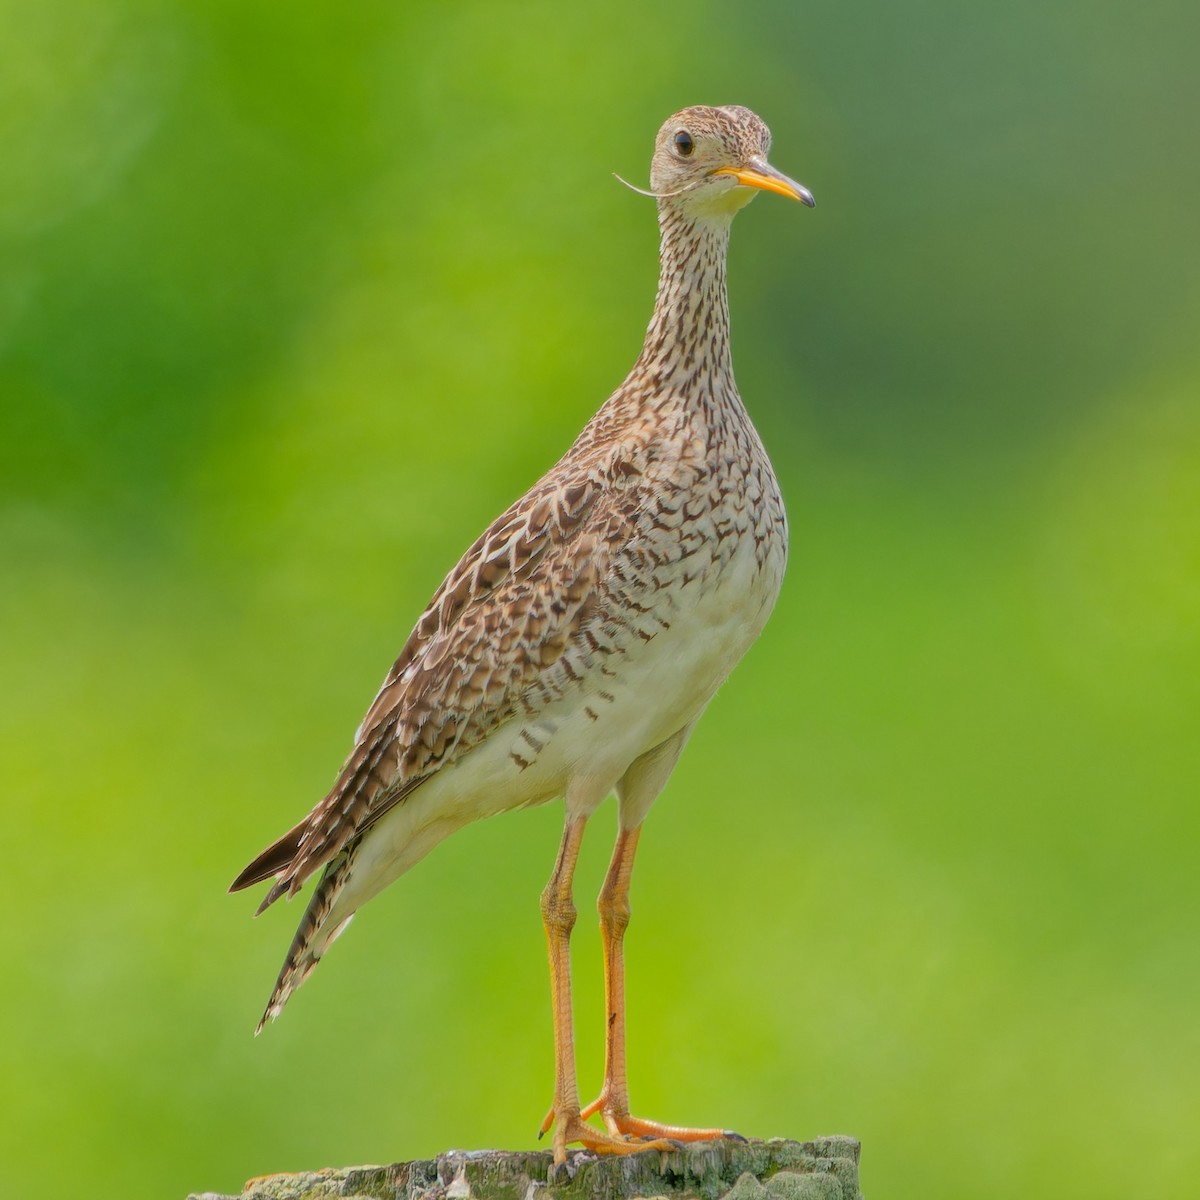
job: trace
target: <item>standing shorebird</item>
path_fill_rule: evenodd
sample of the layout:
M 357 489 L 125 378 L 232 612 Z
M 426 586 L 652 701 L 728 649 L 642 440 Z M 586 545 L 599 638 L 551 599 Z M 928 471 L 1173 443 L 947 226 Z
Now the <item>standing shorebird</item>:
M 696 106 L 673 115 L 658 133 L 650 174 L 661 230 L 660 285 L 643 349 L 628 376 L 557 464 L 484 532 L 447 576 L 418 622 L 357 731 L 353 748 L 331 791 L 308 816 L 252 861 L 231 885 L 231 892 L 274 877 L 259 912 L 323 869 L 261 1021 L 275 1017 L 359 908 L 452 833 L 479 818 L 564 797 L 565 828 L 553 872 L 540 900 L 550 961 L 555 1059 L 553 1103 L 541 1133 L 554 1126 L 554 1160 L 564 1162 L 569 1142 L 603 1153 L 619 1153 L 723 1136 L 724 1130 L 674 1127 L 631 1116 L 626 1085 L 623 938 L 629 918 L 628 890 L 640 829 L 703 710 L 763 627 L 780 591 L 787 551 L 786 511 L 768 457 L 739 397 L 731 367 L 726 282 L 727 247 L 732 218 L 761 188 L 813 205 L 811 193 L 767 164 L 769 129 L 747 108 Z M 605 1075 L 600 1097 L 581 1110 L 575 1072 L 569 965 L 573 874 L 587 820 L 613 790 L 619 800 L 617 841 L 598 902 L 603 940 L 607 1021 Z M 608 1133 L 585 1123 L 598 1110 Z

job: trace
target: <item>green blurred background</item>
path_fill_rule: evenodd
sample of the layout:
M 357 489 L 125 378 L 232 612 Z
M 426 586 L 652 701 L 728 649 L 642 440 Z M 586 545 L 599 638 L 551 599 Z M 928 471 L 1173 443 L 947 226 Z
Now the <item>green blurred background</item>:
M 550 465 L 631 364 L 650 312 L 657 266 L 653 207 L 610 176 L 643 181 L 657 125 L 685 103 L 747 103 L 771 124 L 776 164 L 814 189 L 815 213 L 765 195 L 737 222 L 730 283 L 739 383 L 781 475 L 794 526 L 790 577 L 768 633 L 713 705 L 646 829 L 636 882 L 629 954 L 633 1105 L 648 1116 L 774 1135 L 856 1134 L 867 1196 L 1184 1195 L 1200 1173 L 1200 1063 L 1197 844 L 1200 779 L 1200 315 L 1198 6 L 1178 3 L 918 3 L 300 4 L 53 1 L 3 4 L 0 213 L 0 726 L 7 853 L 0 1029 L 5 1194 L 176 1197 L 271 1171 L 431 1155 L 448 1147 L 529 1146 L 551 1096 L 551 1038 L 538 899 L 559 839 L 560 805 L 473 826 L 370 906 L 275 1026 L 250 1036 L 300 913 L 294 904 L 251 922 L 256 897 L 223 893 L 238 868 L 318 799 L 427 595 L 480 528 Z M 588 914 L 611 847 L 612 808 L 594 821 L 577 884 L 577 1037 L 584 1098 L 598 1086 L 602 1059 L 599 940 Z

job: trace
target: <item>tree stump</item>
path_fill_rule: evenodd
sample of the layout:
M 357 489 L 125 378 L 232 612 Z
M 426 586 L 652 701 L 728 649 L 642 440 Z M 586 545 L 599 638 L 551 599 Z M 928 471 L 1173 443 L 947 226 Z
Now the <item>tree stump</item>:
M 805 1142 L 783 1139 L 739 1141 L 730 1140 L 685 1144 L 673 1152 L 647 1151 L 627 1156 L 597 1156 L 585 1151 L 572 1152 L 563 1168 L 555 1169 L 550 1151 L 450 1151 L 431 1159 L 377 1166 L 364 1166 L 268 1176 L 250 1181 L 238 1198 L 196 1192 L 188 1200 L 479 1200 L 630 1200 L 659 1197 L 677 1200 L 861 1200 L 858 1184 L 859 1143 L 851 1137 L 831 1136 Z

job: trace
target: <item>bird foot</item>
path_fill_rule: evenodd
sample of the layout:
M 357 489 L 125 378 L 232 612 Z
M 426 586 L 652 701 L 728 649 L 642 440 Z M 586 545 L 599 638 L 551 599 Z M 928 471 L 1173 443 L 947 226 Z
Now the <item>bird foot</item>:
M 554 1126 L 553 1145 L 555 1166 L 562 1165 L 566 1160 L 566 1147 L 570 1144 L 580 1144 L 588 1151 L 600 1155 L 627 1155 L 649 1150 L 668 1152 L 679 1149 L 679 1139 L 641 1134 L 623 1135 L 603 1132 L 588 1124 L 579 1110 L 556 1113 L 553 1108 L 547 1115 L 539 1131 L 539 1139 Z
M 745 1142 L 745 1138 L 733 1131 L 716 1128 L 695 1128 L 670 1125 L 635 1117 L 627 1111 L 622 1112 L 607 1106 L 606 1098 L 603 1094 L 581 1110 L 581 1118 L 586 1119 L 599 1111 L 607 1128 L 614 1137 L 664 1139 L 674 1142 L 693 1142 L 726 1139 L 731 1139 Z

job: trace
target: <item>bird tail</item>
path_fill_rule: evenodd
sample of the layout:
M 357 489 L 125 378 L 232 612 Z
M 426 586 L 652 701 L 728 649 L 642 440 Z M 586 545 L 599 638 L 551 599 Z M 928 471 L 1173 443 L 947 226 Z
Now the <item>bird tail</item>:
M 278 1016 L 292 994 L 306 979 L 330 945 L 345 928 L 354 914 L 350 913 L 340 919 L 330 929 L 325 927 L 348 877 L 353 855 L 353 848 L 337 855 L 326 867 L 298 927 L 268 1003 L 255 1031 L 257 1036 L 267 1023 Z

